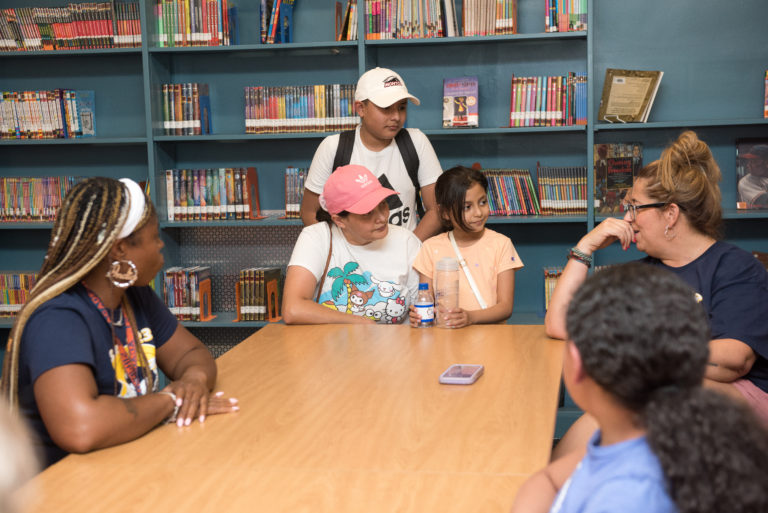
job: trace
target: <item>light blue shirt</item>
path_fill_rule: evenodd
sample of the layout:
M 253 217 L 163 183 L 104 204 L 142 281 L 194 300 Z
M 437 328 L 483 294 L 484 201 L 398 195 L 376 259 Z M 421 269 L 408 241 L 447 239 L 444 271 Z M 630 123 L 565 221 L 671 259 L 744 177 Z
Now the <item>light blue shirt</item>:
M 550 513 L 606 513 L 610 512 L 633 513 L 676 513 L 677 509 L 666 491 L 666 481 L 658 459 L 651 450 L 644 436 L 608 446 L 600 446 L 600 431 L 598 430 L 589 442 L 585 456 L 561 489 L 551 507 Z

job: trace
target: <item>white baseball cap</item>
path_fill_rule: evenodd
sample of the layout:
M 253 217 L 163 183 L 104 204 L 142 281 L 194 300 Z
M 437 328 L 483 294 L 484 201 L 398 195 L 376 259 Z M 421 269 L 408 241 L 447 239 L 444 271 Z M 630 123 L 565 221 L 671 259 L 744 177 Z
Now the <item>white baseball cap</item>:
M 420 104 L 419 99 L 414 96 L 409 94 L 404 82 L 399 74 L 389 69 L 377 67 L 364 73 L 358 80 L 354 98 L 357 101 L 369 100 L 376 105 L 382 108 L 386 108 L 405 98 L 409 99 L 416 105 Z

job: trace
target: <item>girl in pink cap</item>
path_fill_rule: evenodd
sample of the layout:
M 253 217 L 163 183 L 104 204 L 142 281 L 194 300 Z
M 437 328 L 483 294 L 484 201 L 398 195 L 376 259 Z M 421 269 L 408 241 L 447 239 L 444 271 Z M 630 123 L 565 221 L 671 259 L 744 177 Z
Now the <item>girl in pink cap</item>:
M 418 286 L 418 277 L 411 265 L 420 247 L 420 241 L 411 231 L 388 223 L 389 209 L 386 198 L 399 193 L 383 186 L 367 168 L 357 165 L 346 165 L 338 168 L 328 179 L 319 198 L 320 204 L 317 214 L 318 223 L 305 227 L 299 236 L 288 265 L 283 297 L 283 318 L 287 324 L 366 323 L 398 324 L 407 320 L 409 305 L 413 302 Z

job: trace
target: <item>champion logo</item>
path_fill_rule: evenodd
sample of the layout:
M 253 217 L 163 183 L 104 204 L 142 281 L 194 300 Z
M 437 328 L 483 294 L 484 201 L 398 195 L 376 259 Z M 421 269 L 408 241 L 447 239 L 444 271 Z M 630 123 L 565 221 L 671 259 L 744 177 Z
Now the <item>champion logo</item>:
M 366 175 L 358 175 L 357 179 L 355 179 L 355 182 L 360 184 L 361 188 L 365 188 L 366 187 L 372 183 Z
M 389 76 L 383 80 L 383 84 L 384 88 L 396 86 L 402 86 L 402 84 L 398 78 L 394 76 Z

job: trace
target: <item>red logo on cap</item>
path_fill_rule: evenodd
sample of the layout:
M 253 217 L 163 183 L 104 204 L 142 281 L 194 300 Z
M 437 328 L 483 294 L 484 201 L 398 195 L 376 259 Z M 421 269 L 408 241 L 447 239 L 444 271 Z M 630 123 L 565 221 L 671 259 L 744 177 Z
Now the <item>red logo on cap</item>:
M 393 86 L 402 86 L 402 84 L 398 78 L 394 76 L 389 76 L 391 77 L 388 77 L 383 80 L 384 86 L 385 88 Z

